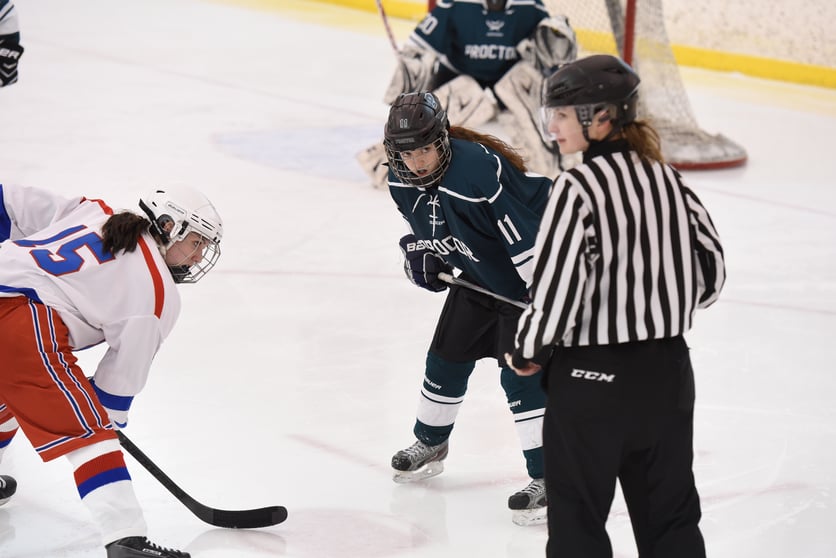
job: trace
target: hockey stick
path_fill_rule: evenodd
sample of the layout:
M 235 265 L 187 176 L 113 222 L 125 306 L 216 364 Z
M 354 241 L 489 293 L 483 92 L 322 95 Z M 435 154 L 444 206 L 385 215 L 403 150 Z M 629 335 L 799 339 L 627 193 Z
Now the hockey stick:
M 378 11 L 381 17 L 388 37 L 394 53 L 396 57 L 400 62 L 401 58 L 400 51 L 394 36 L 381 0 L 376 0 Z
M 389 40 L 391 46 L 398 65 L 402 68 L 405 83 L 403 87 L 404 92 L 414 91 L 415 85 L 412 81 L 412 77 L 402 55 L 389 22 L 388 17 L 385 11 L 381 0 L 376 0 L 376 4 Z
M 492 292 L 479 286 L 465 280 L 455 277 L 450 274 L 442 272 L 438 274 L 439 279 L 449 284 L 463 287 L 492 297 L 515 306 L 522 309 L 526 309 L 528 305 L 520 301 L 505 297 Z
M 176 484 L 122 432 L 116 431 L 120 443 L 124 449 L 196 516 L 203 521 L 214 526 L 225 528 L 257 528 L 275 525 L 284 521 L 288 514 L 286 507 L 276 506 L 245 510 L 224 510 L 212 508 L 199 503 Z

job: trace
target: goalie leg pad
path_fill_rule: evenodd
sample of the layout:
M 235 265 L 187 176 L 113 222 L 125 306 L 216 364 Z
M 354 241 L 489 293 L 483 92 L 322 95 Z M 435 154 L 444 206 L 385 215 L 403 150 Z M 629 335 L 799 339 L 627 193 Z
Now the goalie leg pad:
M 498 109 L 497 101 L 490 89 L 483 89 L 474 78 L 466 75 L 460 75 L 433 91 L 446 108 L 450 125 L 473 128 L 491 120 L 497 115 Z
M 378 142 L 357 153 L 356 158 L 360 166 L 371 178 L 373 187 L 381 189 L 388 187 L 388 174 L 389 168 L 387 164 L 387 159 L 385 149 L 382 142 Z
M 523 151 L 530 170 L 548 176 L 555 176 L 563 170 L 559 150 L 555 142 L 544 137 L 540 114 L 541 99 L 540 97 L 543 79 L 539 71 L 526 61 L 519 61 L 494 85 L 494 91 L 499 99 L 507 107 L 507 113 L 499 115 L 499 120 L 511 137 L 511 143 Z

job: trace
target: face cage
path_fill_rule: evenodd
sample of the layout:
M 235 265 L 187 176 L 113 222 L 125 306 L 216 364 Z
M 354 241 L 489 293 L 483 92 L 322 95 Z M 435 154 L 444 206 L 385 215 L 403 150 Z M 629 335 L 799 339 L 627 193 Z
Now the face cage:
M 426 176 L 420 177 L 411 172 L 403 161 L 401 152 L 392 150 L 387 144 L 386 149 L 388 161 L 395 174 L 402 182 L 416 187 L 429 188 L 437 185 L 440 181 L 449 166 L 452 155 L 447 131 L 444 131 L 442 135 L 431 143 L 437 149 L 439 160 L 439 167 Z
M 195 283 L 208 273 L 211 268 L 216 264 L 220 256 L 221 251 L 218 243 L 211 242 L 204 248 L 202 260 L 198 263 L 191 265 L 169 266 L 169 269 L 175 282 L 179 284 L 188 284 Z

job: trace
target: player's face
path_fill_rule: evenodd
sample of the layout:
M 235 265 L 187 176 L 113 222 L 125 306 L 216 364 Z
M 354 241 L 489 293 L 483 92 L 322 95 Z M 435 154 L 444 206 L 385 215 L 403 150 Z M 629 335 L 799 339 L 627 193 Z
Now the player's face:
M 574 107 L 557 107 L 550 110 L 547 130 L 558 144 L 561 154 L 567 154 L 580 152 L 588 149 L 589 145 L 583 134 L 583 128 L 578 118 Z
M 400 153 L 403 161 L 409 171 L 419 177 L 423 177 L 428 175 L 440 167 L 439 153 L 434 144 L 430 144 L 414 150 L 404 151 Z
M 192 230 L 183 240 L 175 242 L 167 251 L 165 257 L 166 264 L 170 267 L 184 266 L 189 267 L 199 263 L 203 260 L 205 250 L 209 244 L 208 240 Z

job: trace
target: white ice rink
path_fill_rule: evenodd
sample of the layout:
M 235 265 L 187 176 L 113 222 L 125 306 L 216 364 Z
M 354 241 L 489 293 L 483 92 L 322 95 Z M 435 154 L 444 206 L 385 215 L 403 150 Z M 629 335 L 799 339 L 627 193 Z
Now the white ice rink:
M 462 558 L 543 557 L 546 528 L 513 526 L 506 497 L 528 482 L 495 364 L 479 364 L 457 423 L 445 474 L 415 485 L 394 485 L 388 463 L 393 452 L 409 444 L 425 354 L 443 297 L 417 289 L 403 278 L 398 240 L 404 229 L 387 193 L 371 189 L 353 154 L 380 137 L 386 112 L 381 97 L 395 63 L 378 16 L 300 0 L 274 0 L 273 10 L 197 0 L 18 0 L 25 52 L 18 85 L 0 90 L 0 181 L 107 199 L 114 207 L 134 207 L 138 195 L 155 184 L 185 180 L 203 189 L 219 208 L 227 226 L 220 263 L 202 283 L 182 287 L 184 309 L 179 323 L 156 359 L 147 387 L 135 401 L 126 433 L 176 481 L 203 504 L 232 509 L 282 504 L 290 510 L 285 524 L 253 531 L 218 530 L 197 520 L 130 457 L 126 458 L 148 519 L 152 541 L 190 551 L 195 558 Z M 687 69 L 683 74 L 701 126 L 727 135 L 749 149 L 749 164 L 737 170 L 686 173 L 686 178 L 710 210 L 726 246 L 729 279 L 720 302 L 699 315 L 689 336 L 697 379 L 695 473 L 703 504 L 703 530 L 711 558 L 831 558 L 836 555 L 836 168 L 832 138 L 836 125 L 836 91 Z M 43 464 L 22 435 L 7 450 L 0 472 L 17 477 L 19 492 L 0 512 L 1 558 L 102 558 L 105 553 L 78 497 L 67 460 Z M 636 556 L 625 505 L 618 499 L 608 524 L 617 558 Z M 81 357 L 91 374 L 100 352 L 94 348 Z M 401 41 L 414 24 L 399 21 L 395 29 Z

